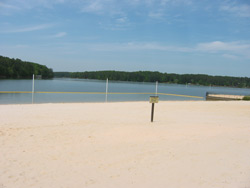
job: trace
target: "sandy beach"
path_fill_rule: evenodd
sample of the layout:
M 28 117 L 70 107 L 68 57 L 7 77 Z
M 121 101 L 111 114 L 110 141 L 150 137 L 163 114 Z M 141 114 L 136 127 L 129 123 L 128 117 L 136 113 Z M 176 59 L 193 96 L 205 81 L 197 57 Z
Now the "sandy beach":
M 250 188 L 250 102 L 244 101 L 204 101 L 160 102 L 155 107 L 154 123 L 150 123 L 151 103 L 145 102 L 99 103 L 12 105 L 0 105 L 0 188 L 82 188 L 86 187 L 95 188 L 167 188 Z

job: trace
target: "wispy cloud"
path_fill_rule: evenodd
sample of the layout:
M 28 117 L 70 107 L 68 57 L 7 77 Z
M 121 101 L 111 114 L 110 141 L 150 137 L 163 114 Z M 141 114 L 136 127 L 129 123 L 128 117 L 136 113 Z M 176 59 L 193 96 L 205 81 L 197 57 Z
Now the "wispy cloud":
M 200 53 L 217 54 L 222 57 L 233 59 L 235 59 L 238 57 L 246 58 L 250 59 L 250 43 L 236 42 L 229 42 L 216 41 L 212 42 L 204 43 L 199 43 L 193 46 L 175 46 L 149 42 L 150 43 L 136 43 L 132 42 L 128 43 L 118 43 L 98 44 L 94 44 L 89 46 L 90 49 L 96 51 L 149 51 L 170 52 L 193 53 Z
M 59 4 L 69 5 L 69 4 L 82 10 L 82 12 L 88 13 L 99 14 L 110 14 L 112 15 L 117 14 L 124 13 L 130 10 L 140 9 L 146 12 L 151 12 L 152 16 L 159 14 L 159 9 L 163 9 L 167 7 L 176 6 L 189 6 L 194 4 L 192 0 L 134 0 L 130 1 L 126 0 L 52 0 L 54 1 L 48 0 L 13 0 L 6 3 L 0 3 L 0 7 L 7 9 L 18 9 L 24 11 L 28 9 L 33 9 L 38 7 L 41 8 L 52 8 Z
M 66 36 L 68 34 L 65 32 L 60 32 L 54 35 L 51 36 L 54 38 L 60 38 Z
M 146 12 L 151 12 L 151 16 L 162 14 L 164 9 L 168 7 L 175 6 L 184 6 L 191 5 L 193 4 L 193 0 L 135 0 L 131 1 L 121 0 L 120 1 L 116 0 L 84 0 L 86 1 L 82 1 L 82 10 L 83 12 L 94 13 L 99 13 L 97 14 L 104 13 L 113 14 L 118 13 L 118 14 L 122 12 L 123 13 L 129 11 L 127 10 L 141 9 Z
M 151 18 L 156 19 L 162 19 L 165 15 L 166 14 L 162 11 L 157 11 L 155 12 L 149 12 L 148 16 Z
M 183 52 L 187 52 L 191 50 L 190 48 L 182 47 L 171 46 L 158 44 L 159 43 L 138 43 L 131 42 L 127 43 L 122 43 L 104 44 L 96 44 L 91 46 L 92 51 L 93 50 L 102 51 L 133 51 L 138 50 L 136 51 L 142 50 L 146 50 L 165 51 L 174 51 Z
M 121 17 L 116 19 L 117 23 L 126 23 L 128 19 L 126 18 L 128 17 Z
M 132 24 L 128 18 L 127 16 L 118 15 L 116 16 L 112 16 L 108 21 L 102 22 L 99 23 L 100 27 L 106 30 L 127 30 Z
M 238 41 L 234 42 L 229 42 L 216 41 L 212 42 L 206 43 L 201 43 L 196 46 L 195 49 L 197 52 L 210 53 L 218 54 L 222 56 L 223 57 L 233 59 L 241 58 L 245 58 L 250 59 L 250 43 L 248 42 L 242 42 Z
M 22 44 L 16 44 L 18 45 L 14 45 L 13 48 L 20 48 L 20 49 L 24 48 L 28 48 L 29 46 L 30 45 Z
M 106 2 L 98 0 L 92 0 L 94 1 L 90 1 L 87 3 L 85 5 L 82 9 L 83 12 L 95 13 L 99 13 L 103 11 L 104 7 L 104 3 Z
M 124 15 L 124 11 L 125 13 L 129 7 L 129 3 L 125 2 L 127 1 L 109 0 L 86 0 L 84 1 L 80 1 L 80 3 L 78 3 L 81 8 L 82 12 L 95 14 L 99 14 L 112 15 L 110 16 L 117 15 Z
M 6 15 L 4 16 L 8 15 L 7 16 L 11 15 L 12 12 L 15 12 L 20 11 L 20 7 L 10 4 L 8 4 L 0 2 L 0 15 Z
M 234 52 L 239 53 L 248 51 L 249 53 L 250 51 L 250 45 L 249 43 L 235 42 L 229 42 L 216 41 L 212 42 L 206 43 L 201 43 L 197 45 L 196 49 L 199 51 L 214 52 L 224 52 L 222 51 Z
M 250 17 L 250 6 L 246 4 L 229 4 L 221 6 L 221 8 L 219 8 L 223 11 L 225 11 L 236 15 L 240 17 Z
M 174 5 L 176 6 L 181 5 L 189 5 L 193 4 L 193 0 L 136 0 L 129 2 L 129 3 L 136 6 L 138 6 L 145 5 L 149 7 L 151 7 L 153 5 L 158 5 L 160 7 Z
M 13 9 L 16 10 L 21 8 L 18 7 L 13 5 L 7 4 L 0 2 L 0 7 L 6 9 Z
M 223 54 L 222 56 L 225 58 L 234 60 L 238 59 L 238 56 L 230 54 Z
M 7 30 L 3 30 L 2 33 L 18 33 L 29 32 L 41 30 L 49 28 L 53 26 L 52 24 L 39 24 L 41 25 L 29 26 L 30 27 L 16 28 Z
M 8 12 L 10 15 L 10 13 L 14 14 L 19 11 L 24 11 L 32 9 L 39 7 L 40 8 L 51 8 L 56 5 L 66 3 L 75 2 L 77 1 L 61 0 L 52 0 L 54 1 L 48 0 L 12 0 L 10 1 L 7 2 L 9 3 L 4 3 L 0 2 L 0 7 L 4 8 L 3 9 L 0 13 L 4 12 Z
M 32 10 L 36 8 L 45 8 L 53 10 L 58 4 L 64 4 L 64 6 L 71 5 L 71 6 L 81 10 L 83 13 L 94 14 L 100 15 L 109 16 L 113 26 L 109 28 L 121 28 L 116 26 L 119 20 L 117 18 L 118 16 L 126 18 L 124 22 L 128 23 L 129 18 L 132 18 L 129 20 L 133 20 L 132 16 L 129 16 L 134 14 L 141 15 L 142 17 L 146 15 L 146 19 L 148 18 L 161 20 L 165 19 L 167 11 L 166 9 L 170 8 L 170 10 L 172 6 L 183 6 L 183 5 L 187 6 L 192 5 L 192 0 L 135 0 L 131 1 L 123 0 L 52 0 L 54 1 L 48 0 L 35 0 L 37 1 L 31 0 L 12 0 L 8 5 L 6 4 L 0 3 L 4 9 L 17 8 L 21 11 Z M 7 11 L 10 13 L 14 14 L 18 11 Z M 122 25 L 122 30 L 123 29 L 130 24 Z M 167 21 L 171 20 L 168 17 Z

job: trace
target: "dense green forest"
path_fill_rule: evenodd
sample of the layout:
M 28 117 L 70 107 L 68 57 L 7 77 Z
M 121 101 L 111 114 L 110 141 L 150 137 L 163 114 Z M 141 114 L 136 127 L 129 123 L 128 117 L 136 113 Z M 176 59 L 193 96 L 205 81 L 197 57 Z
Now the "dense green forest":
M 216 86 L 220 86 L 239 87 L 243 88 L 244 87 L 250 87 L 250 78 L 244 77 L 240 77 L 218 76 L 211 76 L 203 74 L 173 74 L 156 72 L 146 71 L 129 72 L 115 71 L 95 71 L 91 72 L 54 72 L 55 77 L 62 77 L 77 78 L 94 79 L 105 80 L 107 77 L 109 80 L 124 81 L 149 82 L 153 82 L 157 81 L 163 83 L 189 84 L 209 86 L 209 85 Z
M 22 78 L 26 79 L 31 78 L 33 74 L 38 75 L 42 75 L 42 78 L 53 78 L 53 70 L 48 68 L 44 65 L 41 65 L 36 63 L 23 61 L 19 59 L 13 59 L 6 57 L 0 56 L 0 78 L 9 78 L 18 79 Z
M 104 80 L 108 78 L 109 80 L 122 81 L 148 82 L 153 82 L 157 81 L 161 83 L 189 84 L 197 85 L 201 85 L 210 86 L 208 85 L 217 86 L 226 86 L 233 87 L 250 88 L 250 78 L 244 77 L 217 76 L 213 76 L 202 74 L 181 74 L 165 73 L 146 71 L 129 72 L 117 71 L 102 71 L 80 72 L 57 72 L 53 73 L 53 70 L 46 67 L 47 66 L 41 65 L 36 63 L 23 61 L 19 59 L 13 59 L 6 57 L 0 56 L 0 78 L 12 78 L 16 79 L 23 78 L 32 78 L 32 74 L 38 75 L 42 75 L 42 78 L 53 78 L 53 76 L 58 77 L 78 78 L 91 79 L 95 79 Z

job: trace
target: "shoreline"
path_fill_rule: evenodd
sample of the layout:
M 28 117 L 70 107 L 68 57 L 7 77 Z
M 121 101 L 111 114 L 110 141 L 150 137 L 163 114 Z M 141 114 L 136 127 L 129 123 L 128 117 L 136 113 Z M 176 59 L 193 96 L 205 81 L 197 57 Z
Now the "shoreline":
M 154 122 L 150 123 L 151 104 L 147 101 L 133 102 L 83 103 L 65 103 L 17 104 L 0 105 L 0 170 L 0 186 L 9 188 L 22 187 L 64 187 L 89 187 L 93 188 L 106 187 L 132 188 L 145 187 L 174 188 L 183 187 L 202 188 L 221 187 L 230 188 L 250 186 L 250 124 L 250 103 L 245 101 L 160 101 L 155 106 Z
M 102 102 L 99 101 L 95 102 L 57 102 L 39 103 L 15 103 L 3 104 L 5 103 L 0 104 L 0 107 L 7 105 L 5 106 L 12 105 L 12 106 L 19 105 L 69 105 L 73 104 L 77 105 L 92 104 L 114 104 L 119 103 L 123 104 L 128 103 L 145 103 L 152 104 L 148 101 L 110 101 L 106 102 L 104 101 Z M 170 103 L 207 103 L 214 103 L 212 102 L 219 103 L 231 103 L 231 102 L 235 103 L 239 102 L 240 103 L 249 103 L 250 106 L 250 102 L 246 100 L 176 100 L 160 101 L 160 99 L 158 103 L 154 103 L 157 105 L 159 104 Z
M 18 103 L 0 104 L 0 106 L 9 105 L 41 105 L 45 104 L 43 105 L 49 104 L 53 105 L 54 104 L 67 104 L 65 105 L 70 104 L 101 104 L 124 103 L 149 103 L 149 99 L 148 101 L 112 101 L 104 102 L 106 101 L 100 102 L 101 101 L 93 102 L 56 102 L 40 103 Z M 171 102 L 169 103 L 176 102 L 206 102 L 208 101 L 204 100 L 176 100 L 160 101 L 159 99 L 159 103 L 166 103 Z M 211 102 L 210 100 L 209 102 Z

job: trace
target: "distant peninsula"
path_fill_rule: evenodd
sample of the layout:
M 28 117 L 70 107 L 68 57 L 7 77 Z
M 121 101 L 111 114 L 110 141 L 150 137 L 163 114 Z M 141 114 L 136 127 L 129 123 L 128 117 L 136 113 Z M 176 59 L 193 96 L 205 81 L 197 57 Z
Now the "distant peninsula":
M 107 79 L 117 81 L 123 81 L 146 82 L 155 82 L 157 81 L 161 83 L 186 84 L 198 85 L 209 86 L 222 86 L 231 87 L 246 88 L 250 88 L 250 78 L 246 77 L 241 77 L 219 76 L 213 76 L 202 74 L 180 74 L 166 73 L 147 71 L 128 72 L 120 71 L 88 71 L 84 72 L 54 72 L 54 76 L 60 78 L 64 77 L 69 78 L 75 78 L 92 79 L 105 80 Z
M 41 65 L 36 63 L 31 62 L 23 61 L 19 59 L 10 58 L 2 56 L 0 56 L 0 79 L 31 79 L 33 74 L 38 75 L 40 75 L 40 77 L 45 79 L 52 78 L 53 78 L 53 70 L 48 68 L 45 65 Z

